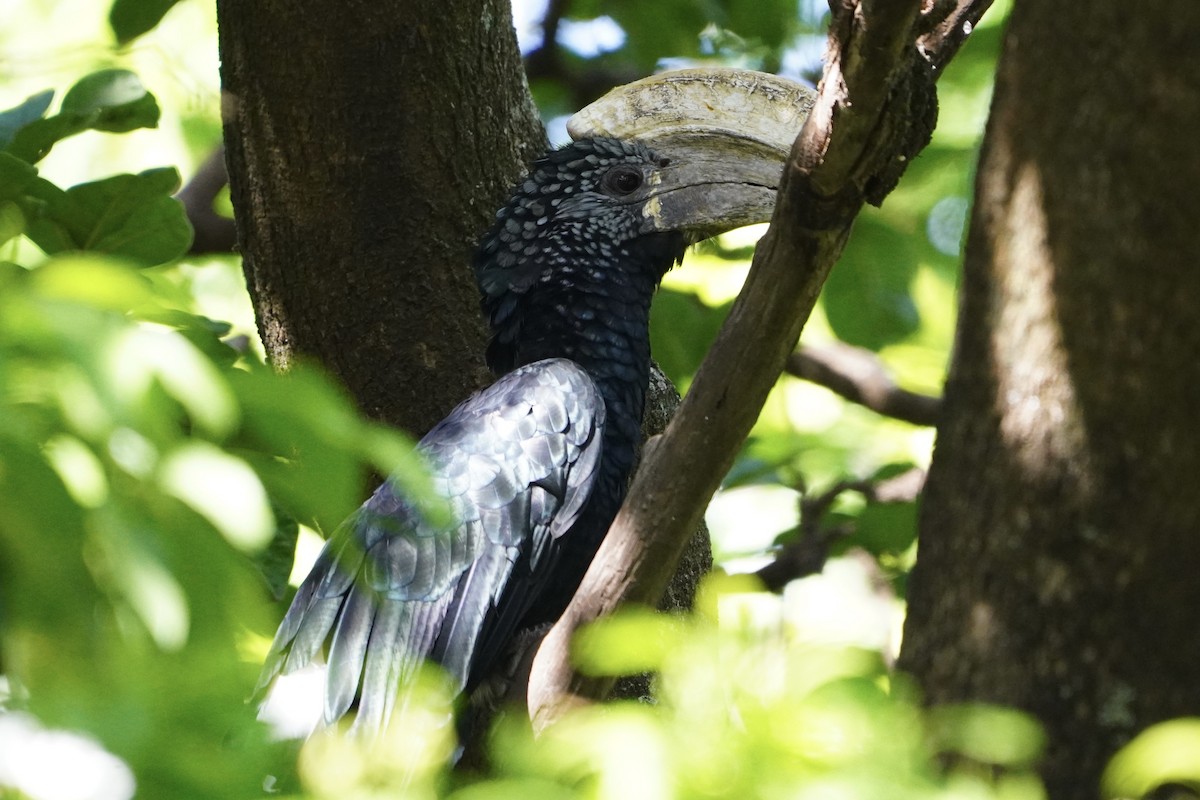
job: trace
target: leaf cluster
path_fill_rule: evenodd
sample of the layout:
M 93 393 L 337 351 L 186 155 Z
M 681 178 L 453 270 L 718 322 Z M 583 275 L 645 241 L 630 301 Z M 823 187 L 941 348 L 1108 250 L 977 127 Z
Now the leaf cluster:
M 428 477 L 405 437 L 362 419 L 345 393 L 316 368 L 302 364 L 280 375 L 232 336 L 230 325 L 198 314 L 176 260 L 187 249 L 192 233 L 173 192 L 179 177 L 172 167 L 116 176 L 61 189 L 39 175 L 37 164 L 51 148 L 85 129 L 117 133 L 157 124 L 158 104 L 133 72 L 110 68 L 81 78 L 49 115 L 54 92 L 41 92 L 0 115 L 0 233 L 17 260 L 0 262 L 0 668 L 6 680 L 0 711 L 28 710 L 43 724 L 88 733 L 133 769 L 140 797 L 241 797 L 257 792 L 279 753 L 247 702 L 274 619 L 272 599 L 285 593 L 299 526 L 330 531 L 359 503 L 368 471 L 391 474 L 414 499 L 428 495 Z M 0 752 L 24 746 L 13 724 Z M 0 767 L 0 797 L 14 780 Z M 22 235 L 46 254 L 14 246 Z M 35 791 L 18 781 L 14 792 Z
M 647 670 L 655 672 L 656 704 L 622 701 L 575 710 L 534 740 L 526 722 L 516 714 L 499 722 L 489 742 L 491 764 L 486 774 L 447 773 L 445 766 L 446 695 L 433 682 L 409 704 L 393 739 L 365 749 L 345 741 L 311 740 L 301 755 L 300 790 L 316 797 L 389 797 L 401 785 L 409 795 L 470 800 L 513 798 L 651 799 L 816 797 L 929 799 L 947 796 L 1038 800 L 1045 795 L 1033 770 L 1044 743 L 1038 724 L 1019 712 L 982 705 L 962 706 L 926 713 L 908 680 L 891 674 L 877 652 L 813 643 L 795 623 L 796 599 L 755 592 L 741 580 L 714 578 L 701 591 L 699 613 L 685 617 L 662 616 L 647 609 L 628 609 L 583 631 L 577 642 L 577 661 L 595 675 Z M 425 748 L 415 757 L 413 728 L 426 729 Z

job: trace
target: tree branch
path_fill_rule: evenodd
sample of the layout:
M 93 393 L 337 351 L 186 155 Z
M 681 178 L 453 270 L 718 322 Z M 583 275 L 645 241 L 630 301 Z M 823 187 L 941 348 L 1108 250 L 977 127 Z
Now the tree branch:
M 225 149 L 222 143 L 205 159 L 192 177 L 176 196 L 183 206 L 194 231 L 193 243 L 189 250 L 190 254 L 202 254 L 220 252 L 228 253 L 235 249 L 237 237 L 235 224 L 232 219 L 219 215 L 214 209 L 215 198 L 228 181 L 225 163 Z
M 779 592 L 792 580 L 822 572 L 828 558 L 830 546 L 839 539 L 853 533 L 854 527 L 848 524 L 823 528 L 821 523 L 824 515 L 840 495 L 847 491 L 853 491 L 863 495 L 868 502 L 883 503 L 912 502 L 919 496 L 925 482 L 925 471 L 917 466 L 900 474 L 878 481 L 867 480 L 841 481 L 826 491 L 816 495 L 804 494 L 800 502 L 800 522 L 796 537 L 779 549 L 774 560 L 755 573 L 769 591 Z
M 965 42 L 984 13 L 992 4 L 993 0 L 926 0 L 930 10 L 922 16 L 926 22 L 917 41 L 918 48 L 935 72 L 939 73 Z
M 874 355 L 867 350 L 840 343 L 818 346 L 802 346 L 790 355 L 785 365 L 785 371 L 794 376 L 825 387 L 842 397 L 882 415 L 923 426 L 936 426 L 941 406 L 941 398 L 915 393 L 898 387 Z
M 625 503 L 574 599 L 541 646 L 533 664 L 528 697 L 530 714 L 538 731 L 557 719 L 566 708 L 606 694 L 612 680 L 579 675 L 570 668 L 569 645 L 573 631 L 628 601 L 654 604 L 663 589 L 682 548 L 735 457 L 794 346 L 828 272 L 844 247 L 853 220 L 866 200 L 879 201 L 932 130 L 930 52 L 918 53 L 916 46 L 920 0 L 834 0 L 825 70 L 815 107 L 795 143 L 784 174 L 772 225 L 757 249 L 749 277 L 680 409 L 663 436 L 649 442 Z

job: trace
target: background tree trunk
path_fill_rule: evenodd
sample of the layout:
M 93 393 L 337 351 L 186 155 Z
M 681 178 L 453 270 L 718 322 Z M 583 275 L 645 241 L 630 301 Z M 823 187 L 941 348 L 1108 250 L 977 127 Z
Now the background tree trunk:
M 482 360 L 486 335 L 469 258 L 477 240 L 528 161 L 545 147 L 545 136 L 526 86 L 507 0 L 448 3 L 426 0 L 324 3 L 311 0 L 266 0 L 250 3 L 222 0 L 218 3 L 229 173 L 247 279 L 268 356 L 281 369 L 299 355 L 318 359 L 348 387 L 366 413 L 420 435 L 475 389 L 490 381 Z
M 1015 705 L 1036 714 L 1050 734 L 1044 774 L 1052 798 L 1095 798 L 1104 763 L 1134 732 L 1165 718 L 1200 713 L 1197 551 L 1200 541 L 1200 435 L 1195 416 L 1200 404 L 1197 242 L 1200 172 L 1194 141 L 1200 126 L 1200 8 L 1190 4 L 1017 0 L 1008 30 L 978 177 L 975 211 L 968 239 L 957 342 L 920 523 L 920 554 L 911 582 L 902 666 L 917 675 L 932 703 L 979 700 Z

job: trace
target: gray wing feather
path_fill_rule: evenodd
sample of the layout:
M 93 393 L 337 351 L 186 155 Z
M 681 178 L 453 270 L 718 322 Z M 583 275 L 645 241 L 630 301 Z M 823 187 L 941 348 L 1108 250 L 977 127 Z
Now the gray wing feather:
M 418 444 L 433 468 L 435 486 L 450 502 L 458 522 L 447 529 L 430 526 L 388 481 L 334 534 L 301 587 L 278 630 L 259 683 L 263 689 L 277 676 L 302 668 L 328 651 L 324 719 L 330 725 L 358 703 L 354 730 L 368 734 L 380 731 L 390 718 L 398 691 L 423 657 L 440 661 L 462 688 L 483 651 L 507 640 L 532 602 L 554 559 L 547 555 L 578 518 L 592 490 L 600 454 L 605 408 L 592 380 L 576 364 L 556 358 L 517 369 L 460 405 Z

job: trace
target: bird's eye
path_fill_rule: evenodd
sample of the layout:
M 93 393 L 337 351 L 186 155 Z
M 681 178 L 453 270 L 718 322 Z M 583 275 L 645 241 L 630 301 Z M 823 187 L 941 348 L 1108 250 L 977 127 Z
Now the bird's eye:
M 604 175 L 602 182 L 605 189 L 616 195 L 627 195 L 637 190 L 642 185 L 643 179 L 641 171 L 634 167 L 626 165 L 622 165 L 613 168 Z

